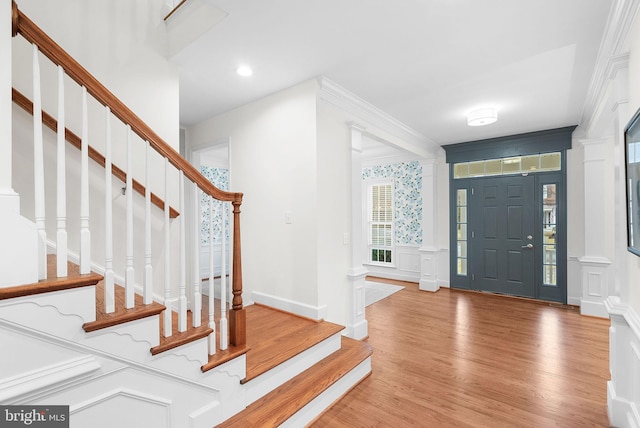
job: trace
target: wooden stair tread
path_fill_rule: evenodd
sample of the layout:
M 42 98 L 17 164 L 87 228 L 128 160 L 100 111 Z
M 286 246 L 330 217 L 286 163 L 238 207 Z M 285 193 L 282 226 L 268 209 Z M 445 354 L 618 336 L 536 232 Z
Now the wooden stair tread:
M 92 272 L 87 274 L 80 274 L 78 266 L 72 263 L 68 262 L 68 271 L 66 277 L 56 277 L 56 262 L 55 255 L 48 255 L 47 260 L 47 279 L 34 283 L 8 287 L 0 288 L 0 300 L 52 292 L 88 286 L 93 286 L 103 279 L 101 275 Z
M 96 321 L 83 324 L 83 328 L 86 332 L 90 332 L 114 326 L 160 314 L 166 307 L 156 302 L 146 305 L 143 304 L 142 296 L 135 294 L 135 307 L 128 309 L 125 306 L 125 288 L 116 284 L 115 288 L 115 310 L 111 313 L 106 313 L 104 301 L 104 281 L 100 281 L 96 287 Z
M 368 343 L 342 337 L 342 348 L 335 352 L 250 405 L 243 411 L 217 426 L 218 428 L 255 426 L 274 427 L 281 424 L 362 362 L 372 355 L 373 350 Z
M 246 307 L 247 327 L 247 345 L 251 348 L 247 354 L 247 361 L 246 378 L 241 382 L 245 383 L 266 372 L 344 329 L 344 327 L 330 322 L 313 320 L 257 304 Z
M 192 311 L 187 311 L 187 329 L 183 332 L 178 332 L 178 313 L 173 311 L 172 312 L 172 335 L 168 337 L 164 337 L 164 326 L 161 318 L 159 323 L 160 331 L 160 342 L 158 346 L 151 348 L 152 355 L 156 355 L 160 353 L 206 337 L 213 332 L 213 329 L 209 328 L 207 322 L 201 321 L 200 327 L 193 327 L 192 315 Z
M 214 355 L 209 355 L 209 362 L 201 367 L 202 372 L 208 371 L 216 367 L 232 360 L 242 355 L 247 353 L 250 349 L 248 345 L 236 346 L 230 346 L 225 350 L 217 350 Z

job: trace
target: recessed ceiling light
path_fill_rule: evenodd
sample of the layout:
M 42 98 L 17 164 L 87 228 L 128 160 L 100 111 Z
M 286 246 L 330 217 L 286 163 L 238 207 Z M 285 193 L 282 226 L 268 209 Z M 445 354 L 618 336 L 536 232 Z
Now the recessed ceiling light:
M 236 69 L 236 73 L 241 76 L 246 77 L 252 76 L 253 72 L 253 71 L 249 66 L 245 65 L 241 65 Z
M 480 126 L 487 125 L 493 123 L 497 121 L 497 109 L 493 107 L 478 109 L 468 113 L 467 118 L 467 122 L 469 126 Z

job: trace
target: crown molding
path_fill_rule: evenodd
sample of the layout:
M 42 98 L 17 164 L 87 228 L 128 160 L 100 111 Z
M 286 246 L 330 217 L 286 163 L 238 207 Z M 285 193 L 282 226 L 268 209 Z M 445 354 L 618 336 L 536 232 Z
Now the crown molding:
M 428 157 L 438 156 L 437 155 L 441 147 L 417 131 L 413 129 L 329 79 L 324 76 L 317 77 L 318 85 L 318 95 L 320 99 L 346 112 L 379 129 L 390 134 L 407 143 L 409 147 L 404 147 L 419 156 Z M 367 131 L 371 132 L 368 126 Z
M 632 26 L 640 7 L 640 0 L 616 0 L 612 5 L 598 53 L 594 69 L 581 115 L 580 125 L 586 129 L 590 128 L 594 115 L 607 93 L 607 88 L 611 80 L 615 78 L 619 70 L 628 67 L 629 54 L 628 56 L 629 40 Z

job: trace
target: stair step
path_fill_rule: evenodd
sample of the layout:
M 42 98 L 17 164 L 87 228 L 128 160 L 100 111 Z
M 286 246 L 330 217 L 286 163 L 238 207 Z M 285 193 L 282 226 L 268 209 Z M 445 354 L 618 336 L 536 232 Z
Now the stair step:
M 250 405 L 246 409 L 219 425 L 219 428 L 233 427 L 262 426 L 276 427 L 280 425 L 361 363 L 371 356 L 373 351 L 369 343 L 342 337 L 342 345 L 340 350 L 327 357 Z
M 247 343 L 251 349 L 247 354 L 247 370 L 246 377 L 241 383 L 246 383 L 271 369 L 305 351 L 314 345 L 319 343 L 343 330 L 343 326 L 325 321 L 317 321 L 258 304 L 254 304 L 246 307 L 247 325 Z
M 209 328 L 207 323 L 201 321 L 201 327 L 193 327 L 192 315 L 192 311 L 187 311 L 187 329 L 183 332 L 178 332 L 178 313 L 172 311 L 172 335 L 168 337 L 164 337 L 164 326 L 161 319 L 160 324 L 160 344 L 150 349 L 153 356 L 155 355 L 183 345 L 206 337 L 213 332 L 213 329 Z
M 77 265 L 68 262 L 68 275 L 65 277 L 56 277 L 56 264 L 54 255 L 49 255 L 47 259 L 47 279 L 34 283 L 8 287 L 0 288 L 0 300 L 65 290 L 88 286 L 94 286 L 104 278 L 100 275 L 92 272 L 88 274 L 80 274 Z
M 201 367 L 202 372 L 206 372 L 213 369 L 242 355 L 247 353 L 250 349 L 250 347 L 246 345 L 240 346 L 230 346 L 225 350 L 217 350 L 214 355 L 210 355 L 208 363 Z
M 105 312 L 104 297 L 104 282 L 100 281 L 96 287 L 96 321 L 83 324 L 83 329 L 87 332 L 91 332 L 156 315 L 160 314 L 165 308 L 165 306 L 155 302 L 144 306 L 142 296 L 135 294 L 135 306 L 129 309 L 125 308 L 125 288 L 115 285 L 115 310 L 111 313 Z

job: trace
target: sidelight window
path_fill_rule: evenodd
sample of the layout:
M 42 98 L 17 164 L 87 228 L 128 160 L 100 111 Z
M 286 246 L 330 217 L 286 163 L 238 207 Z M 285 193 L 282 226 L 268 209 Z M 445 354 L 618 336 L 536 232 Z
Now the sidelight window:
M 556 237 L 557 231 L 557 215 L 556 184 L 546 184 L 542 185 L 543 201 L 543 284 L 550 286 L 557 286 L 557 275 L 556 277 L 557 267 L 556 261 L 557 245 Z
M 467 276 L 467 259 L 468 261 L 467 252 L 467 189 L 457 189 L 457 200 L 456 205 L 457 212 L 456 216 L 457 238 L 457 275 Z

